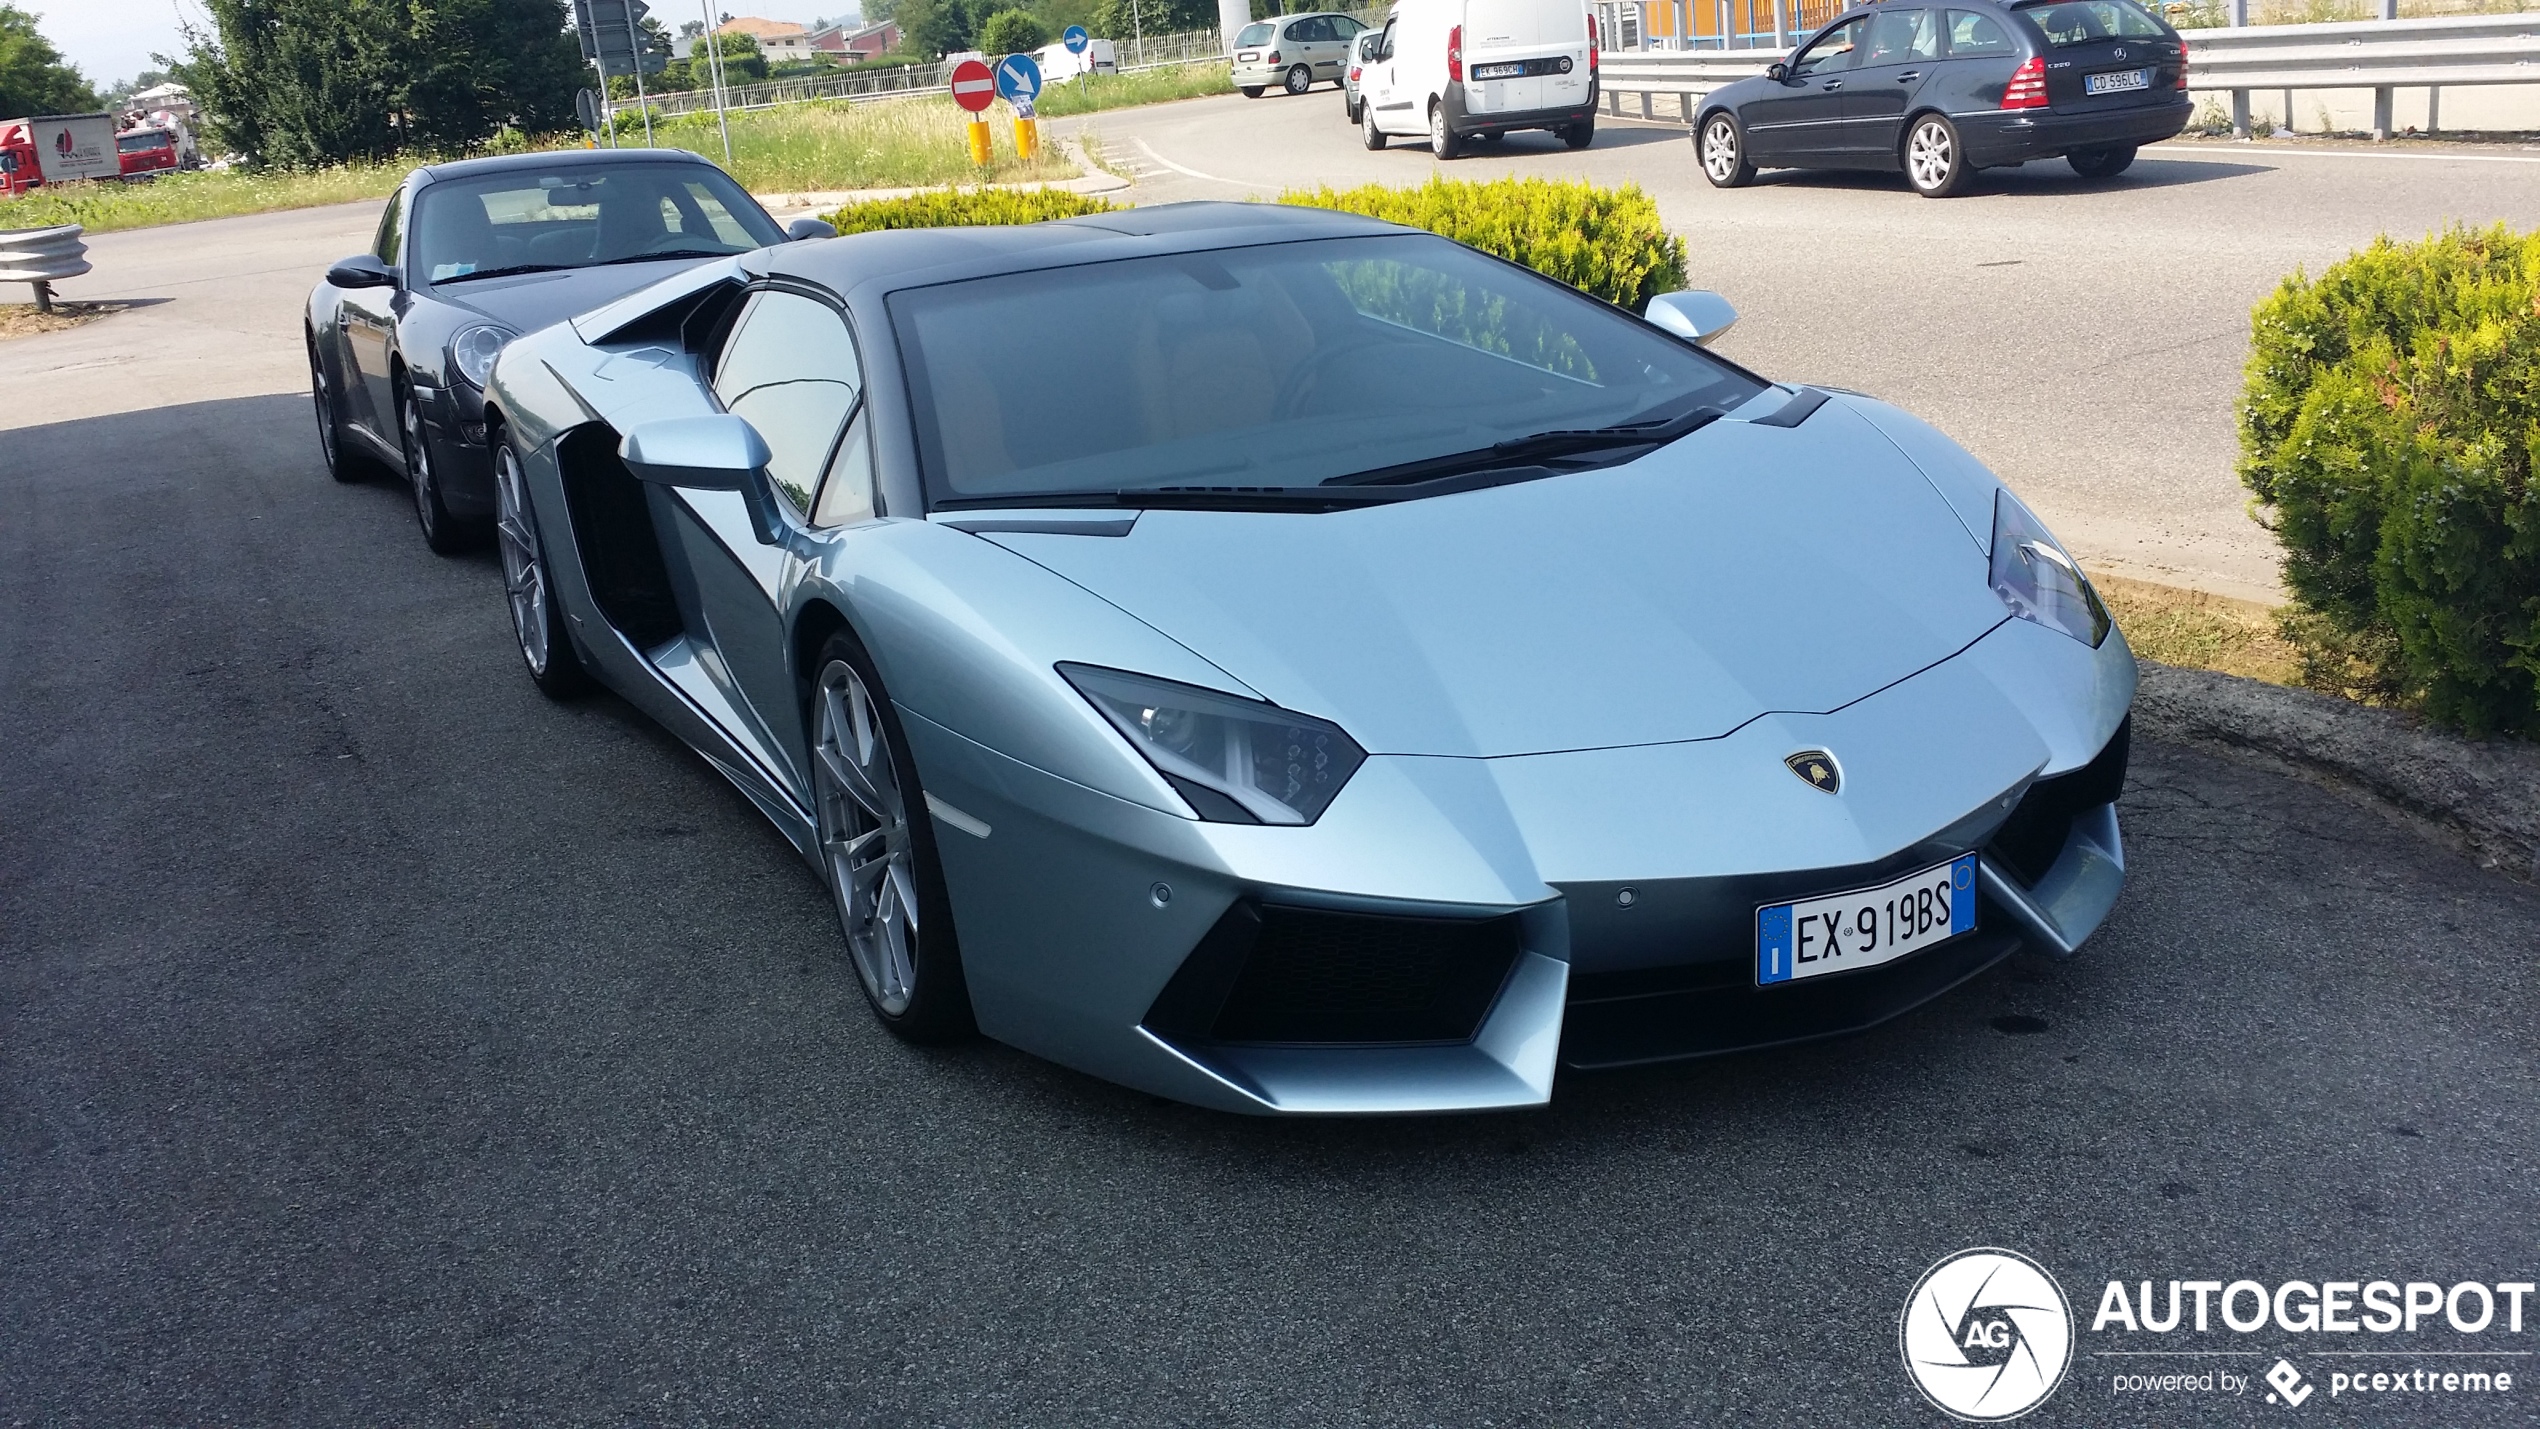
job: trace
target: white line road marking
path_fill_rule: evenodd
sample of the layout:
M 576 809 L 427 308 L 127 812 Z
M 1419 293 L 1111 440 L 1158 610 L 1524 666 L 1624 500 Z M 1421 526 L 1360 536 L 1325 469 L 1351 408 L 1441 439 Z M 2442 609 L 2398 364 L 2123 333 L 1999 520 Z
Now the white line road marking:
M 2145 146 L 2141 157 L 2195 161 L 2226 162 L 2296 157 L 2394 161 L 2485 162 L 2540 164 L 2540 154 L 2513 155 L 2394 151 L 2386 152 L 2322 149 L 2259 149 L 2254 147 L 2212 148 L 2201 146 Z
M 1261 189 L 1274 186 L 1254 182 L 1229 179 L 1195 170 L 1166 159 L 1155 151 L 1142 137 L 1134 142 L 1153 160 L 1167 168 L 1190 177 L 1231 186 Z

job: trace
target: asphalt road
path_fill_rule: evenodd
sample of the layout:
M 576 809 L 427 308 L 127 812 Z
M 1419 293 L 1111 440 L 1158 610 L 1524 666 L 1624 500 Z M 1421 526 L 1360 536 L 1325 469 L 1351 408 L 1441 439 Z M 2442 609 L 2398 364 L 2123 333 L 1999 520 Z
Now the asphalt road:
M 0 464 L 0 1424 L 1935 1424 L 1896 1364 L 1897 1309 L 1926 1265 L 1961 1246 L 2001 1244 L 2038 1256 L 2082 1302 L 2110 1277 L 2533 1279 L 2540 890 L 2501 880 L 2340 796 L 2256 767 L 2146 740 L 2124 806 L 2133 882 L 2108 927 L 2071 963 L 2024 957 L 1877 1033 L 1831 1045 L 1562 1083 L 1551 1108 L 1518 1116 L 1273 1124 L 1164 1105 L 988 1045 L 921 1054 L 893 1043 L 863 1011 L 815 877 L 722 779 L 614 699 L 552 706 L 518 672 L 491 556 L 443 561 L 422 549 L 400 489 L 330 484 L 317 464 L 289 304 L 365 216 L 336 211 L 101 240 L 101 252 L 153 257 L 161 305 L 0 349 L 0 383 L 75 407 L 11 402 Z M 2032 1424 L 2259 1422 L 2284 1412 L 2259 1403 L 2147 1404 L 2106 1393 L 2106 1361 L 2086 1360 Z M 2426 1406 L 2313 1401 L 2312 1416 L 2358 1423 L 2530 1423 L 2529 1395 Z M 224 278 L 224 254 L 254 248 L 273 275 Z M 1836 200 L 1917 210 L 1905 196 L 1834 185 Z M 2221 1348 L 2304 1351 L 2273 1333 Z
M 1603 122 L 1593 147 L 1573 154 L 1548 135 L 1522 134 L 1443 167 L 1422 146 L 1367 153 L 1332 89 L 1301 97 L 1219 98 L 1090 116 L 1102 153 L 1136 178 L 1139 202 L 1275 196 L 1286 188 L 1523 174 L 1637 183 L 1652 194 L 1667 225 L 1686 239 L 1692 283 L 1724 292 L 1744 316 L 1721 350 L 1780 379 L 1828 382 L 1894 400 L 1941 426 L 2008 478 L 2092 566 L 2142 578 L 2262 599 L 2278 595 L 2272 539 L 2246 515 L 2232 408 L 2242 386 L 2250 308 L 2299 267 L 2315 272 L 2383 233 L 2410 239 L 2454 223 L 2531 225 L 2540 184 L 2540 149 L 2414 145 L 2391 151 L 2179 142 L 2151 148 L 2117 181 L 2084 183 L 2061 161 L 1985 173 L 1964 198 L 1923 201 L 1896 176 L 1774 172 L 1744 191 L 1710 189 L 1682 127 Z

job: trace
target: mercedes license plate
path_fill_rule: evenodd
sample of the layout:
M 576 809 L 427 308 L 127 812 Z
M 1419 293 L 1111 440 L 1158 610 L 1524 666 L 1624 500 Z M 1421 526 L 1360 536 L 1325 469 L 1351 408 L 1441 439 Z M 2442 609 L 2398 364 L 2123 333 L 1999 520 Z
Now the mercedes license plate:
M 2147 89 L 2150 81 L 2150 70 L 2137 69 L 2128 71 L 2095 73 L 2085 76 L 2085 93 L 2092 96 Z
M 1521 77 L 1525 72 L 1525 66 L 1522 62 L 1478 65 L 1472 69 L 1473 78 L 1478 81 Z
M 1976 916 L 1976 854 L 1971 853 L 1880 886 L 1789 903 L 1763 906 L 1757 910 L 1756 980 L 1759 986 L 1876 966 L 1922 950 L 1974 929 Z

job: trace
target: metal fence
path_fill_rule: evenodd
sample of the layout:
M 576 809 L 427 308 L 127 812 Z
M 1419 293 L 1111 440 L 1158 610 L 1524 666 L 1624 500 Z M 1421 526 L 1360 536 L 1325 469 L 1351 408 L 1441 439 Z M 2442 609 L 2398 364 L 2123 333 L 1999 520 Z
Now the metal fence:
M 826 76 L 808 76 L 726 87 L 726 107 L 734 110 L 757 109 L 818 100 L 867 101 L 947 92 L 950 64 L 934 63 L 862 70 Z M 1224 58 L 1227 50 L 1216 31 L 1206 30 L 1115 41 L 1119 68 L 1123 73 Z M 712 111 L 716 103 L 711 89 L 652 94 L 647 98 L 658 116 Z M 632 123 L 632 98 L 617 101 L 627 106 Z
M 2394 88 L 2423 86 L 2430 90 L 2430 118 L 2443 86 L 2540 83 L 2540 11 L 2514 14 L 2187 30 L 2191 91 L 2228 94 L 2235 133 L 2248 133 L 2251 90 L 2373 89 L 2375 138 L 2389 136 Z M 1625 113 L 1625 96 L 1635 96 L 1640 117 L 1692 120 L 1701 97 L 1721 86 L 1759 73 L 1782 53 L 1757 50 L 1614 51 L 1600 56 L 1601 86 L 1613 114 Z

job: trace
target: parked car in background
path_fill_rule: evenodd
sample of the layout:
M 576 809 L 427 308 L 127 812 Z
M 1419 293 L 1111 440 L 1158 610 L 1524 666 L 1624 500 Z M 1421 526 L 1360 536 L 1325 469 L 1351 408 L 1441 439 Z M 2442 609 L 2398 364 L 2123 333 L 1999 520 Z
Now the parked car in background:
M 1291 94 L 1305 94 L 1315 82 L 1342 83 L 1352 43 L 1366 27 L 1348 14 L 1311 13 L 1251 23 L 1238 33 L 1232 56 L 1233 82 L 1247 98 L 1257 98 L 1269 87 L 1279 87 Z
M 1261 204 L 1187 204 L 993 229 L 876 232 L 708 262 L 505 350 L 488 391 L 511 617 L 528 677 L 558 698 L 598 681 L 697 750 L 774 823 L 832 893 L 846 963 L 881 1024 L 912 1041 L 985 1034 L 1096 1076 L 1212 1108 L 1272 1114 L 1446 1112 L 1544 1103 L 1557 1068 L 1632 1065 L 1854 1032 L 1937 997 L 2022 948 L 2065 957 L 2100 925 L 2124 883 L 2117 814 L 2137 665 L 2085 577 L 2033 513 L 1961 447 L 1892 405 L 1770 381 L 1702 349 L 1735 315 L 1717 294 L 1658 294 L 1641 317 L 1436 235 L 1342 214 Z M 1065 361 L 1016 334 L 1068 332 Z
M 1370 29 L 1361 33 L 1351 44 L 1349 59 L 1344 72 L 1343 93 L 1345 112 L 1350 123 L 1357 124 L 1361 119 L 1362 77 L 1364 67 L 1376 52 L 1383 39 L 1382 30 Z
M 1845 13 L 1759 77 L 1736 81 L 1705 98 L 1693 135 L 1703 173 L 1715 187 L 1738 188 L 1766 167 L 1903 170 L 1915 191 L 1931 198 L 1955 194 L 1980 169 L 2062 157 L 2084 178 L 2109 178 L 2129 167 L 2141 145 L 2174 137 L 2191 117 L 2185 40 L 2170 26 L 2131 0 L 1956 0 L 1928 5 L 1882 4 Z
M 1597 61 L 1592 20 L 1580 0 L 1401 0 L 1386 17 L 1377 51 L 1363 67 L 1360 128 L 1367 149 L 1383 149 L 1391 137 L 1424 136 L 1440 161 L 1458 157 L 1471 140 L 1490 141 L 1521 130 L 1548 130 L 1576 150 L 1593 141 L 1597 94 Z
M 1062 83 L 1086 74 L 1114 74 L 1118 73 L 1117 46 L 1111 39 L 1089 38 L 1084 54 L 1071 53 L 1063 42 L 1053 42 L 1035 51 L 1035 58 L 1046 84 Z
M 496 356 L 511 339 L 589 310 L 697 262 L 835 230 L 810 218 L 783 229 L 724 171 L 693 153 L 672 150 L 610 150 L 512 155 L 417 168 L 388 200 L 372 249 L 336 263 L 309 296 L 304 323 L 317 425 L 328 470 L 339 481 L 358 480 L 366 456 L 404 475 L 428 546 L 446 555 L 475 543 L 495 510 L 493 466 L 483 418 L 483 393 Z

